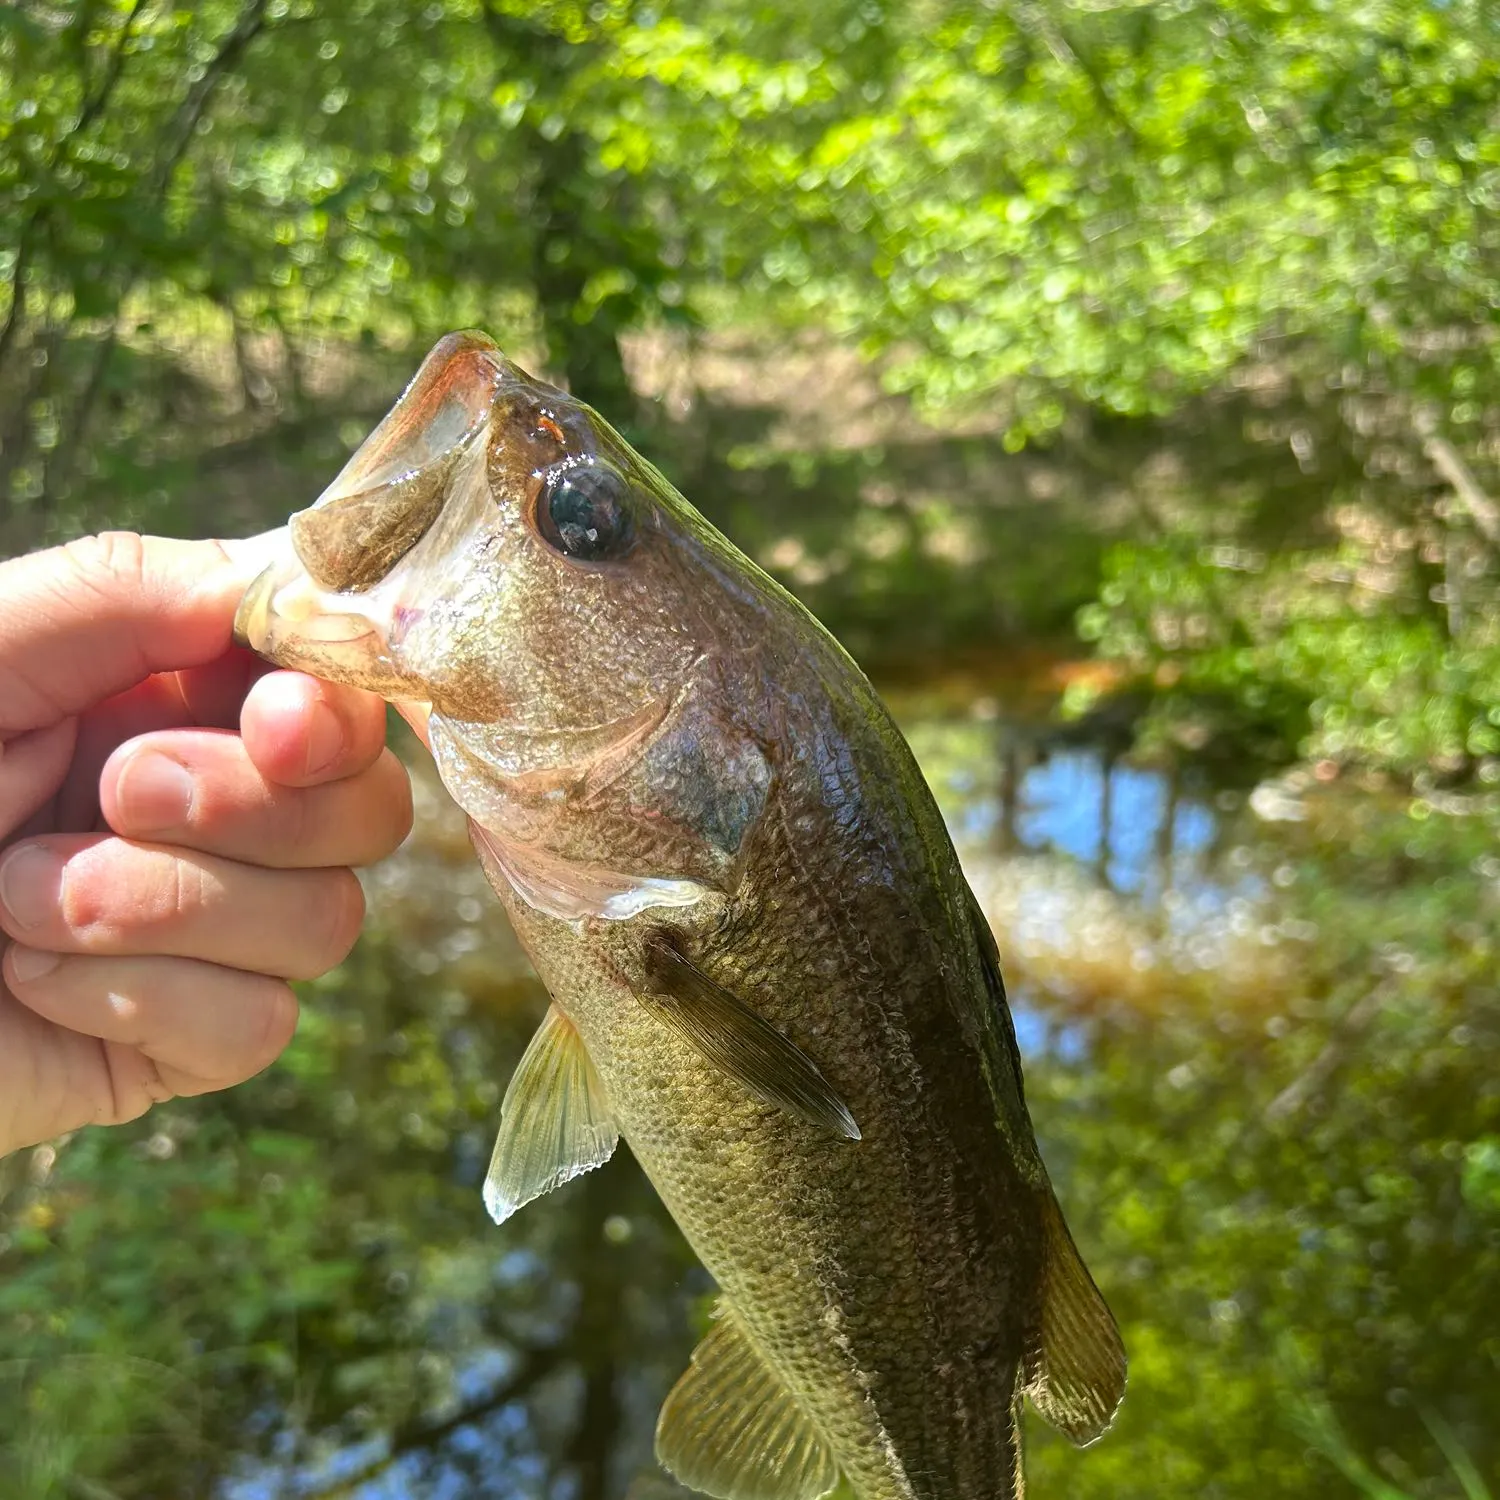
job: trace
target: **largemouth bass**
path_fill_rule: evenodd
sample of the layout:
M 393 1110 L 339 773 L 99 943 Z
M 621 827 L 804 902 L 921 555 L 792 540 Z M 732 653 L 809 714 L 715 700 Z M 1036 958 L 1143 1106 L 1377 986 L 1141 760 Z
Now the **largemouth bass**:
M 609 1157 L 622 1135 L 722 1292 L 719 1315 L 661 1410 L 657 1456 L 686 1486 L 726 1500 L 816 1500 L 844 1479 L 858 1500 L 1009 1500 L 1023 1492 L 1019 1439 L 1021 1397 L 1080 1445 L 1105 1431 L 1124 1392 L 1125 1358 L 1116 1325 L 1072 1242 L 1035 1143 L 993 937 L 966 883 L 937 808 L 901 735 L 863 675 L 816 619 L 708 524 L 595 413 L 511 364 L 481 333 L 443 339 L 399 402 L 315 505 L 290 519 L 286 553 L 245 594 L 237 633 L 271 661 L 378 692 L 423 724 L 445 785 L 467 814 L 476 851 L 554 1002 L 510 1084 L 484 1198 L 496 1220 Z

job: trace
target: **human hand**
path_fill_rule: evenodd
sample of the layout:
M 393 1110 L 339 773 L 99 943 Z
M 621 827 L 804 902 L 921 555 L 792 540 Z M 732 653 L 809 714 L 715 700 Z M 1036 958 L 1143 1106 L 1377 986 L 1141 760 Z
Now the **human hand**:
M 411 797 L 405 770 L 385 746 L 385 706 L 375 697 L 289 672 L 271 672 L 230 641 L 234 607 L 257 567 L 256 544 L 170 541 L 118 533 L 0 563 L 0 1155 L 85 1124 L 127 1122 L 162 1100 L 224 1088 L 259 1072 L 281 1052 L 296 1028 L 296 1003 L 286 980 L 318 975 L 342 961 L 359 931 L 364 901 L 352 869 L 393 851 L 411 826 Z

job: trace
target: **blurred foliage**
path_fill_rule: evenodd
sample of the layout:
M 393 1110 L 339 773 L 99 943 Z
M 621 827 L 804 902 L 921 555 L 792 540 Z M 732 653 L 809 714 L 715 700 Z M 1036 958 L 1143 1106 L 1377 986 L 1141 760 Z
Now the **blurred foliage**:
M 1473 816 L 1412 815 L 1404 798 L 1344 780 L 1284 777 L 1277 802 L 1216 785 L 1196 766 L 1142 775 L 1048 724 L 1014 718 L 1014 690 L 966 715 L 916 724 L 913 742 L 954 828 L 969 876 L 1003 942 L 1039 1139 L 1077 1235 L 1121 1322 L 1132 1363 L 1127 1399 L 1108 1438 L 1082 1456 L 1034 1422 L 1027 1435 L 1034 1492 L 1082 1497 L 1353 1495 L 1466 1497 L 1500 1489 L 1500 1331 L 1484 1311 L 1500 1294 L 1500 1225 L 1494 1128 L 1500 1117 L 1500 994 L 1496 985 L 1500 874 L 1491 825 Z M 1030 743 L 1034 760 L 1015 790 L 1016 746 Z
M 1121 1276 L 1111 1294 L 1132 1351 L 1131 1398 L 1110 1441 L 1088 1457 L 1081 1485 L 1065 1448 L 1040 1444 L 1034 1471 L 1039 1492 L 1147 1496 L 1167 1487 L 1218 1496 L 1342 1492 L 1324 1464 L 1380 1475 L 1385 1497 L 1458 1494 L 1453 1466 L 1433 1431 L 1432 1408 L 1462 1436 L 1462 1454 L 1493 1482 L 1500 1481 L 1500 1449 L 1491 1415 L 1500 1396 L 1500 1343 L 1482 1311 L 1500 1291 L 1500 1218 L 1475 1182 L 1500 1110 L 1492 1063 L 1500 1051 L 1500 1013 L 1495 990 L 1496 886 L 1469 869 L 1492 846 L 1487 832 L 1471 823 L 1375 815 L 1364 796 L 1311 795 L 1306 820 L 1246 848 L 1239 868 L 1277 894 L 1254 904 L 1261 942 L 1290 949 L 1295 983 L 1268 984 L 1250 1004 L 1225 1004 L 1215 971 L 1185 984 L 1151 1016 L 1058 993 L 1047 1010 L 1052 1027 L 1091 1026 L 1087 1068 L 1041 1070 L 1029 1093 L 1074 1191 L 1094 1202 L 1101 1258 Z
M 841 535 L 794 580 L 872 647 L 868 619 L 889 592 L 934 598 L 932 575 L 961 570 L 967 608 L 943 605 L 926 646 L 1039 618 L 1050 628 L 1093 595 L 1083 631 L 1137 680 L 1169 688 L 1191 720 L 1294 754 L 1469 776 L 1494 755 L 1494 562 L 1500 514 L 1487 489 L 1499 476 L 1500 18 L 1481 0 L 1346 3 L 840 0 L 814 7 L 717 0 L 686 10 L 635 0 L 337 0 L 86 0 L 0 9 L 0 532 L 15 546 L 102 520 L 201 530 L 197 480 L 266 433 L 330 468 L 427 342 L 455 324 L 486 323 L 609 413 L 714 505 L 728 458 L 771 488 L 841 488 L 818 450 L 851 446 L 835 427 L 796 454 L 747 436 L 712 449 L 719 467 L 685 468 L 668 403 L 642 407 L 627 372 L 629 341 L 653 331 L 693 342 L 748 329 L 772 372 L 799 346 L 859 344 L 880 387 L 909 394 L 938 427 L 969 423 L 992 456 L 958 484 L 958 523 L 878 514 L 867 473 L 827 514 Z M 1026 570 L 983 493 L 1007 488 L 1000 457 L 1027 444 L 1050 446 L 1077 490 L 1121 489 L 1158 515 L 1072 524 L 1077 564 L 1043 550 Z M 1197 499 L 1162 513 L 1149 453 L 1185 461 Z M 1298 503 L 1279 489 L 1277 449 L 1296 458 Z M 224 518 L 265 519 L 264 485 Z M 1205 483 L 1204 467 L 1240 469 L 1236 492 Z M 1099 572 L 1099 530 L 1124 539 Z
M 691 1347 L 679 1283 L 691 1259 L 671 1223 L 627 1159 L 502 1239 L 478 1200 L 503 1081 L 523 1045 L 526 1015 L 478 1014 L 448 980 L 422 976 L 388 942 L 368 941 L 340 974 L 311 988 L 297 1044 L 276 1070 L 204 1108 L 170 1106 L 126 1131 L 90 1133 L 35 1154 L 0 1210 L 0 1450 L 7 1500 L 78 1494 L 154 1497 L 214 1493 L 327 1495 L 376 1480 L 420 1491 L 430 1467 L 470 1477 L 469 1495 L 543 1493 L 520 1483 L 569 1482 L 575 1495 L 612 1495 L 619 1465 L 649 1463 L 649 1417 Z M 489 1003 L 540 1003 L 534 980 L 487 987 Z M 499 1413 L 482 1455 L 463 1439 Z
M 1500 12 L 1481 1 L 828 0 L 826 4 L 529 0 L 25 0 L 0 7 L 0 547 L 11 551 L 100 524 L 234 534 L 274 522 L 315 495 L 442 331 L 477 323 L 601 408 L 888 679 L 977 709 L 933 763 L 959 826 L 992 816 L 1011 838 L 1024 766 L 1084 747 L 1158 767 L 1167 809 L 1154 824 L 1106 774 L 1088 880 L 1057 897 L 1085 952 L 1042 962 L 1016 936 L 1044 900 L 1030 885 L 1000 923 L 1010 971 L 1044 1033 L 1027 1076 L 1074 1223 L 1127 1326 L 1133 1385 L 1117 1433 L 1082 1458 L 1038 1436 L 1035 1490 L 1081 1496 L 1483 1496 L 1499 1489 L 1500 1111 L 1495 956 L 1500 704 Z M 295 1051 L 256 1085 L 0 1167 L 0 1469 L 24 1500 L 53 1495 L 429 1493 L 663 1497 L 680 1493 L 650 1474 L 648 1433 L 705 1289 L 668 1221 L 624 1162 L 490 1233 L 476 1196 L 499 1090 L 539 999 L 496 939 L 464 847 L 432 848 L 432 821 L 370 943 L 315 993 Z M 1070 725 L 994 722 L 1006 672 L 1077 630 L 1101 661 L 1064 677 Z M 1178 801 L 1220 787 L 1212 868 L 1188 870 L 1172 847 Z M 1157 883 L 1112 891 L 1114 836 L 1159 856 Z M 1209 947 L 1185 913 L 1213 906 L 1233 944 Z

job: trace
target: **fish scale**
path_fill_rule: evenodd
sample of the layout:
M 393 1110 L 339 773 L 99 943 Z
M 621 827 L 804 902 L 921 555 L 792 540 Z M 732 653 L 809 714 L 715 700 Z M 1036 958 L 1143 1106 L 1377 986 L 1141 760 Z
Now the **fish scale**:
M 857 668 L 810 614 L 722 538 L 594 413 L 509 364 L 482 334 L 443 340 L 394 410 L 315 506 L 293 518 L 291 551 L 246 593 L 236 630 L 269 659 L 383 693 L 425 725 L 447 787 L 469 815 L 477 853 L 554 1002 L 508 1090 L 484 1198 L 497 1220 L 606 1159 L 623 1136 L 722 1293 L 719 1314 L 662 1410 L 657 1453 L 686 1484 L 725 1500 L 816 1500 L 844 1477 L 859 1500 L 1012 1500 L 1022 1492 L 1017 1411 L 1023 1394 L 1074 1442 L 1090 1442 L 1107 1427 L 1124 1389 L 1124 1357 L 1114 1323 L 1069 1237 L 1034 1140 L 993 938 L 968 889 L 937 808 L 900 733 Z M 466 423 L 432 424 L 458 398 Z M 369 475 L 399 474 L 384 496 Z

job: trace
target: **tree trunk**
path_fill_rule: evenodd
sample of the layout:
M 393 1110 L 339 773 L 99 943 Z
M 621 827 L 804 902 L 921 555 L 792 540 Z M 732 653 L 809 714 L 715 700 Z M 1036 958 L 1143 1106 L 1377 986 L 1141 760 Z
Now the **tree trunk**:
M 619 262 L 618 236 L 603 241 L 590 230 L 590 196 L 599 186 L 588 170 L 588 142 L 582 132 L 566 126 L 549 139 L 530 112 L 522 128 L 531 165 L 532 218 L 536 227 L 532 250 L 532 282 L 543 327 L 550 369 L 576 395 L 623 429 L 633 426 L 635 404 L 620 349 L 621 318 L 607 303 L 586 313 L 583 297 L 593 270 Z M 538 24 L 507 14 L 490 4 L 482 19 L 505 72 L 525 71 L 538 81 L 538 98 L 561 95 L 560 83 L 577 67 L 585 52 Z

